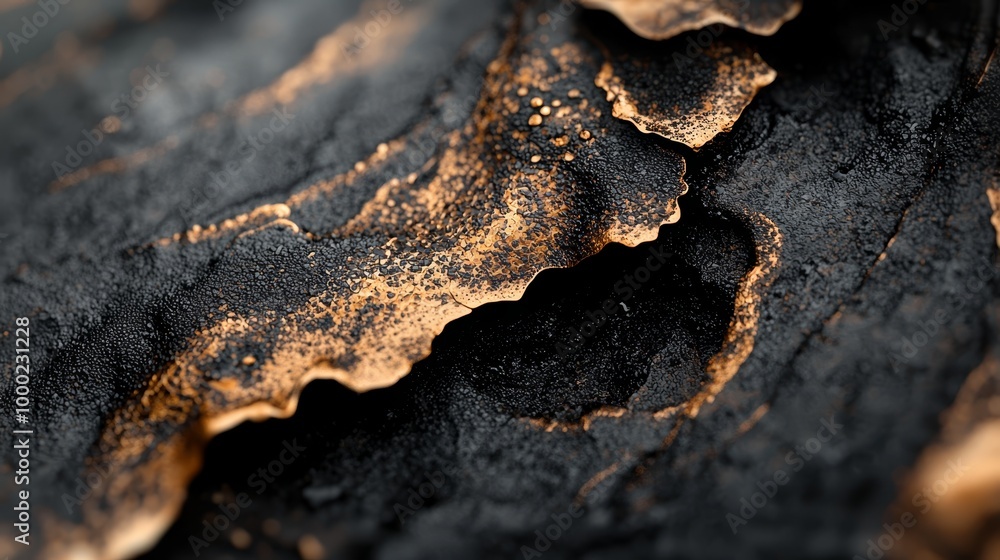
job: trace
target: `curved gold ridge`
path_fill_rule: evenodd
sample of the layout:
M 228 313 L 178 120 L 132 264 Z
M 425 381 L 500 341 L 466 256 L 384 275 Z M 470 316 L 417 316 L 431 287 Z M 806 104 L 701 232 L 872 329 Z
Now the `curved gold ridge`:
M 584 6 L 611 12 L 638 35 L 648 39 L 663 40 L 688 32 L 719 24 L 742 29 L 758 35 L 773 35 L 785 23 L 796 17 L 802 9 L 801 0 L 733 0 L 729 1 L 715 0 L 579 0 Z
M 615 62 L 610 60 L 605 62 L 595 80 L 596 85 L 606 91 L 607 101 L 612 102 L 614 116 L 632 123 L 643 133 L 655 134 L 697 150 L 721 133 L 729 131 L 759 90 L 773 82 L 777 74 L 757 53 L 746 49 L 739 51 L 728 45 L 713 44 L 697 64 L 714 64 L 715 89 L 692 108 L 663 104 L 658 91 L 630 91 L 627 81 L 615 73 Z M 620 65 L 627 66 L 628 62 L 618 61 Z M 665 71 L 674 70 L 673 65 Z
M 239 286 L 233 286 L 228 297 L 237 298 L 210 313 L 206 326 L 190 337 L 185 348 L 109 418 L 86 468 L 113 473 L 84 506 L 83 525 L 71 526 L 55 518 L 44 521 L 47 534 L 62 536 L 48 543 L 47 558 L 122 558 L 152 546 L 180 510 L 187 485 L 200 466 L 202 448 L 209 438 L 246 420 L 289 416 L 295 411 L 302 388 L 313 379 L 333 379 L 359 392 L 392 385 L 430 352 L 432 339 L 451 321 L 488 302 L 518 299 L 535 276 L 547 268 L 572 266 L 611 242 L 633 246 L 656 239 L 660 226 L 680 219 L 677 198 L 687 191 L 684 160 L 674 152 L 625 136 L 595 91 L 581 93 L 579 84 L 592 84 L 601 62 L 578 40 L 539 32 L 521 34 L 515 25 L 489 69 L 474 116 L 464 127 L 441 136 L 434 153 L 421 153 L 421 161 L 405 163 L 419 143 L 408 137 L 388 142 L 349 171 L 296 194 L 283 203 L 267 205 L 207 227 L 198 226 L 152 243 L 141 250 L 173 255 L 198 244 L 225 253 L 262 235 L 301 240 L 312 248 L 304 264 L 312 278 L 323 278 L 326 287 L 292 312 L 240 307 Z M 684 414 L 691 416 L 731 378 L 752 347 L 759 285 L 774 265 L 767 259 L 749 274 L 737 300 L 737 313 L 721 357 L 709 365 L 710 383 Z M 351 220 L 331 229 L 308 222 L 349 190 L 375 186 L 374 193 Z M 615 159 L 631 149 L 650 150 L 641 161 L 651 161 L 648 174 L 635 174 L 633 164 L 618 171 Z M 303 82 L 294 76 L 265 97 L 280 101 Z M 718 97 L 733 96 L 723 79 L 713 86 Z M 599 210 L 578 207 L 580 199 L 603 201 Z M 267 273 L 277 283 L 286 272 L 282 269 Z M 429 132 L 427 123 L 416 128 L 410 137 Z M 653 415 L 662 419 L 679 412 L 671 409 Z M 112 511 L 100 509 L 101 503 L 116 505 Z

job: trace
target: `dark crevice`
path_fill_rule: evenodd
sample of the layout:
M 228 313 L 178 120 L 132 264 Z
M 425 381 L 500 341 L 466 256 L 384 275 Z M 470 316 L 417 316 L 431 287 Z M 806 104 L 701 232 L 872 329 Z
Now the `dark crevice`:
M 261 465 L 267 465 L 281 449 L 283 441 L 295 438 L 308 449 L 306 456 L 268 487 L 264 499 L 287 501 L 291 506 L 322 510 L 340 522 L 359 516 L 365 522 L 398 529 L 391 502 L 404 494 L 412 474 L 435 468 L 463 450 L 454 436 L 456 422 L 508 420 L 504 423 L 530 417 L 573 422 L 590 410 L 609 405 L 649 411 L 680 404 L 697 392 L 704 380 L 704 364 L 719 350 L 731 318 L 737 285 L 756 258 L 749 231 L 737 220 L 703 206 L 694 194 L 682 197 L 682 221 L 662 228 L 658 240 L 632 248 L 614 244 L 574 268 L 546 270 L 533 281 L 520 301 L 490 303 L 449 324 L 434 341 L 432 354 L 395 386 L 358 395 L 331 381 L 315 381 L 304 390 L 297 413 L 291 419 L 245 424 L 214 439 L 207 449 L 204 469 L 191 486 L 191 494 L 176 525 L 148 558 L 165 558 L 188 550 L 188 535 L 200 534 L 203 515 L 213 515 L 219 491 L 252 492 L 246 480 Z M 479 402 L 480 419 L 461 418 L 455 402 Z M 267 517 L 266 507 L 252 512 L 240 525 L 254 532 Z M 605 302 L 613 312 L 601 325 L 584 326 L 604 312 Z M 663 259 L 662 268 L 646 277 L 639 269 Z M 630 275 L 639 287 L 623 291 Z M 267 546 L 281 547 L 280 538 Z

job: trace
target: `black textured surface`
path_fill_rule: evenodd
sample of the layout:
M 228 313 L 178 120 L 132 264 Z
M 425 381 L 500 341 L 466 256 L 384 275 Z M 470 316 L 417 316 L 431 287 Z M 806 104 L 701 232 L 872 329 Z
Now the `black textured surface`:
M 234 549 L 228 532 L 198 558 L 297 558 L 300 537 L 315 534 L 331 557 L 422 558 L 519 558 L 595 474 L 618 465 L 544 558 L 843 558 L 862 553 L 896 494 L 895 478 L 937 434 L 939 414 L 997 336 L 984 317 L 997 298 L 996 240 L 985 190 L 997 180 L 1000 155 L 1000 66 L 982 72 L 995 43 L 1000 12 L 994 2 L 930 2 L 886 41 L 877 22 L 892 16 L 891 2 L 807 2 L 802 15 L 771 38 L 746 38 L 780 74 L 727 133 L 696 154 L 649 135 L 643 140 L 684 154 L 691 191 L 681 199 L 682 222 L 662 228 L 658 242 L 631 249 L 613 245 L 575 268 L 542 273 L 521 301 L 488 305 L 447 326 L 432 354 L 394 387 L 357 395 L 330 381 L 310 384 L 293 419 L 240 426 L 210 442 L 202 471 L 177 522 L 146 558 L 191 558 L 190 539 L 234 492 L 249 492 L 254 502 L 235 522 L 254 539 L 247 550 Z M 0 246 L 2 320 L 44 306 L 33 341 L 41 360 L 70 345 L 107 349 L 92 333 L 129 350 L 105 356 L 111 393 L 130 384 L 156 357 L 169 355 L 179 342 L 167 319 L 176 303 L 118 289 L 127 266 L 144 266 L 121 256 L 137 239 L 174 232 L 184 222 L 172 211 L 193 194 L 199 169 L 183 167 L 184 153 L 135 174 L 98 179 L 51 199 L 44 194 L 59 141 L 49 140 L 63 115 L 35 118 L 42 106 L 97 97 L 80 88 L 54 89 L 45 97 L 4 109 L 2 233 L 18 231 Z M 412 71 L 425 52 L 338 88 L 301 108 L 300 129 L 228 191 L 193 211 L 202 223 L 282 197 L 319 175 L 341 170 L 400 132 L 426 109 L 436 77 L 448 75 L 457 46 L 474 33 L 499 34 L 480 9 L 464 8 L 466 26 L 448 23 L 426 32 L 427 45 L 442 45 L 436 62 Z M 751 216 L 764 215 L 783 232 L 776 279 L 764 294 L 753 352 L 718 398 L 681 426 L 670 446 L 662 445 L 675 421 L 651 422 L 640 413 L 582 423 L 585 412 L 634 403 L 636 413 L 680 404 L 704 383 L 704 363 L 720 348 L 740 278 L 753 267 L 759 235 Z M 38 466 L 41 476 L 60 477 L 60 466 L 77 462 L 97 427 L 70 424 L 83 408 L 110 406 L 82 395 L 97 388 L 69 378 L 48 379 L 40 372 L 33 391 L 54 396 L 38 405 L 45 422 L 62 429 Z M 844 427 L 734 536 L 726 519 L 801 445 L 832 417 Z M 612 295 L 615 284 L 646 261 L 651 246 L 668 248 L 672 256 L 595 335 L 569 354 L 558 346 Z M 247 480 L 294 438 L 308 450 L 260 493 Z M 900 359 L 902 343 L 944 308 L 950 319 L 914 357 Z M 442 486 L 401 524 L 397 507 L 435 471 L 447 472 Z M 297 45 L 254 46 L 292 64 L 329 25 L 323 24 Z M 194 155 L 229 145 L 225 130 L 183 144 Z M 137 136 L 181 126 L 185 111 L 136 128 Z M 466 71 L 448 88 L 475 89 L 475 74 Z M 145 175 L 170 178 L 173 189 L 151 189 Z M 191 281 L 182 263 L 171 264 L 171 282 Z M 747 432 L 739 429 L 763 404 L 768 410 Z M 94 120 L 83 107 L 72 114 L 88 127 Z M 474 52 L 468 56 L 485 64 L 494 53 Z M 137 340 L 149 329 L 157 333 L 152 345 Z M 6 289 L 22 283 L 36 290 Z

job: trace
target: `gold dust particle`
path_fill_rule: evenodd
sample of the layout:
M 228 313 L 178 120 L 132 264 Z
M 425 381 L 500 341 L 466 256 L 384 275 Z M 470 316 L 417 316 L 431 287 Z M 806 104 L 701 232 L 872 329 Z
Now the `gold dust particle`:
M 121 126 L 121 122 L 119 118 L 115 116 L 108 116 L 103 119 L 100 123 L 100 128 L 106 133 L 111 134 L 115 133 L 119 131 Z
M 569 153 L 566 153 L 564 156 L 564 160 L 568 162 L 574 160 L 574 158 L 573 154 Z
M 279 521 L 273 518 L 269 518 L 264 521 L 262 525 L 262 529 L 265 535 L 272 537 L 278 536 L 281 530 L 281 525 Z
M 243 357 L 241 361 L 243 365 L 250 366 L 256 363 L 256 358 L 252 355 L 248 355 L 244 357 Z
M 298 542 L 298 548 L 300 556 L 305 560 L 321 560 L 325 554 L 324 548 L 317 538 L 312 535 L 308 534 L 301 537 Z
M 235 528 L 230 534 L 230 540 L 232 544 L 236 549 L 243 550 L 247 549 L 250 545 L 252 541 L 251 535 L 245 530 L 241 528 Z
M 533 163 L 537 163 L 541 160 L 541 156 L 536 154 L 531 157 L 530 160 Z
M 551 104 L 554 107 L 560 107 L 561 105 L 561 101 L 558 99 L 554 99 Z
M 568 93 L 569 98 L 577 98 L 581 95 L 579 90 L 574 88 L 575 89 L 571 89 Z
M 541 107 L 544 103 L 543 99 L 539 97 L 535 97 L 531 99 L 530 104 L 533 107 Z
M 584 140 L 587 140 L 591 138 L 591 134 L 589 130 L 581 130 L 579 134 L 580 138 Z
M 542 122 L 542 118 L 539 114 L 534 114 L 529 117 L 528 124 L 531 126 L 537 126 L 541 124 Z
M 377 153 L 380 155 L 384 155 L 388 153 L 389 149 L 388 145 L 385 143 L 380 143 L 377 147 Z
M 543 106 L 539 111 L 541 115 L 546 116 L 548 116 L 551 112 L 551 108 L 547 106 Z
M 521 86 L 517 91 L 517 95 L 522 97 L 526 96 L 528 92 L 528 88 Z
M 552 140 L 553 142 L 556 146 L 560 147 L 564 146 L 568 144 L 569 140 L 567 136 L 563 135 Z
M 355 163 L 354 167 L 355 171 L 359 173 L 363 172 L 366 168 L 366 164 L 364 162 L 360 161 L 356 163 Z

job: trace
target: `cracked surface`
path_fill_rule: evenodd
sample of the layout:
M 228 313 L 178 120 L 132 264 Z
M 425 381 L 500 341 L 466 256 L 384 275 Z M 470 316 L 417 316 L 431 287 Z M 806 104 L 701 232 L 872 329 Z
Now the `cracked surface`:
M 81 417 L 98 431 L 93 443 L 83 436 L 73 448 L 81 462 L 64 468 L 107 479 L 76 509 L 51 507 L 67 497 L 66 484 L 45 492 L 45 556 L 118 558 L 146 546 L 180 505 L 178 497 L 199 464 L 203 441 L 246 420 L 291 415 L 304 385 L 316 378 L 331 378 L 358 392 L 393 385 L 430 352 L 431 340 L 450 322 L 487 302 L 519 299 L 530 281 L 545 268 L 573 266 L 612 242 L 630 246 L 654 240 L 661 226 L 679 220 L 677 199 L 686 192 L 683 158 L 675 151 L 647 141 L 611 113 L 594 81 L 603 60 L 601 50 L 569 24 L 553 32 L 537 23 L 536 11 L 510 16 L 505 33 L 480 42 L 478 48 L 496 50 L 483 75 L 467 74 L 483 84 L 466 92 L 448 91 L 436 96 L 430 117 L 415 124 L 406 135 L 377 145 L 371 154 L 346 171 L 297 191 L 283 202 L 263 204 L 244 213 L 124 248 L 125 288 L 147 300 L 139 304 L 126 295 L 104 310 L 98 328 L 85 328 L 47 363 L 39 398 L 50 405 L 73 386 L 54 381 L 70 374 L 78 384 L 91 384 L 92 409 L 66 411 L 71 424 Z M 269 117 L 273 137 L 298 119 L 285 108 L 344 69 L 332 60 L 347 26 L 320 39 L 310 56 L 267 86 L 245 94 L 232 114 L 240 118 Z M 732 96 L 736 76 L 722 71 L 738 55 L 712 52 L 718 77 L 660 94 L 684 103 Z M 87 169 L 59 184 L 55 194 L 101 175 L 137 173 L 150 162 L 129 157 L 124 164 Z M 411 10 L 397 41 L 410 40 L 428 12 Z M 152 156 L 166 164 L 181 156 L 181 139 L 174 138 L 169 148 Z M 197 129 L 217 129 L 226 114 L 196 120 Z M 158 271 L 188 268 L 190 277 L 164 280 Z M 756 88 L 735 92 L 745 106 Z
M 506 5 L 456 3 L 421 14 L 429 22 L 375 66 L 310 87 L 295 98 L 293 127 L 215 190 L 205 178 L 238 156 L 238 142 L 272 117 L 252 115 L 196 127 L 198 116 L 277 80 L 331 30 L 330 15 L 292 3 L 302 13 L 291 45 L 246 40 L 248 72 L 179 110 L 169 83 L 136 118 L 141 130 L 101 146 L 96 158 L 155 145 L 163 128 L 182 131 L 175 151 L 118 174 L 98 175 L 49 195 L 50 162 L 63 148 L 55 116 L 24 121 L 36 102 L 21 98 L 0 117 L 10 143 L 0 225 L 20 224 L 24 231 L 0 245 L 3 316 L 31 313 L 40 424 L 38 483 L 50 496 L 33 504 L 62 515 L 60 496 L 103 457 L 170 467 L 103 479 L 85 507 L 98 515 L 141 510 L 170 513 L 128 530 L 155 536 L 173 516 L 178 497 L 146 493 L 147 503 L 108 501 L 136 488 L 182 487 L 197 468 L 205 436 L 237 419 L 190 414 L 186 398 L 176 408 L 145 406 L 158 384 L 206 395 L 205 410 L 214 415 L 287 362 L 271 363 L 287 326 L 315 343 L 292 356 L 325 354 L 318 336 L 336 317 L 321 296 L 342 293 L 347 303 L 387 294 L 392 277 L 427 280 L 447 313 L 463 314 L 434 339 L 434 351 L 391 387 L 358 394 L 333 381 L 309 384 L 292 419 L 242 425 L 209 442 L 205 465 L 173 526 L 146 558 L 190 557 L 190 539 L 240 490 L 254 502 L 199 558 L 296 558 L 319 547 L 330 557 L 514 557 L 574 502 L 586 511 L 544 557 L 775 558 L 789 554 L 815 559 L 862 555 L 942 452 L 990 422 L 991 389 L 959 390 L 986 372 L 997 294 L 995 209 L 988 198 L 998 167 L 998 66 L 989 63 L 996 36 L 996 6 L 977 2 L 929 3 L 887 41 L 874 23 L 892 13 L 890 4 L 859 1 L 815 4 L 773 38 L 748 38 L 781 77 L 744 107 L 734 127 L 694 153 L 615 117 L 595 78 L 615 47 L 632 41 L 583 12 L 552 27 L 527 13 L 524 34 L 539 25 L 538 41 L 503 45 L 510 28 L 487 23 L 511 15 Z M 987 495 L 997 465 L 990 454 L 975 453 L 982 476 L 930 513 L 895 551 L 990 558 L 991 509 L 970 494 Z M 733 532 L 727 517 L 786 461 L 830 418 L 843 426 L 746 525 Z M 670 266 L 654 275 L 569 357 L 558 348 L 615 293 L 616 284 L 643 264 L 657 243 L 671 248 Z M 482 270 L 497 254 L 464 236 L 480 225 L 501 248 L 514 241 L 535 266 L 580 264 L 534 276 L 530 266 L 502 268 L 469 294 L 446 274 Z M 681 220 L 658 228 L 670 211 L 624 226 L 612 218 L 626 193 L 677 197 L 682 156 L 690 191 L 678 200 Z M 459 210 L 472 194 L 455 186 L 487 177 L 522 178 L 532 168 L 531 183 L 554 188 L 524 193 L 501 181 L 471 220 Z M 342 287 L 324 273 L 349 256 L 359 262 L 417 264 L 417 269 L 374 274 Z M 553 192 L 539 207 L 568 209 L 538 235 L 507 227 L 537 192 Z M 247 481 L 294 437 L 307 451 L 261 492 Z M 507 70 L 491 63 L 505 47 L 527 90 L 481 95 L 482 76 Z M 401 522 L 396 506 L 438 469 L 449 474 L 434 496 Z M 544 144 L 562 126 L 553 98 L 595 123 L 590 134 Z M 105 431 L 104 417 L 129 426 L 145 410 L 163 422 L 143 422 L 163 446 L 142 446 L 141 433 Z M 383 368 L 360 360 L 319 364 L 349 382 L 371 383 L 361 372 Z M 939 434 L 939 412 L 962 409 L 968 392 L 976 393 L 973 420 Z M 37 103 L 91 97 L 87 89 L 60 86 Z M 496 132 L 492 126 L 523 136 L 493 150 L 476 142 Z M 523 297 L 472 308 L 480 289 L 505 298 L 527 284 Z M 605 242 L 639 231 L 658 239 L 633 248 Z M 524 146 L 528 163 L 512 169 L 495 156 Z M 566 60 L 583 60 L 552 84 L 538 79 Z M 260 30 L 253 3 L 234 26 Z M 96 101 L 80 120 L 91 127 L 107 109 Z M 171 440 L 180 417 L 191 418 L 189 439 Z M 476 119 L 482 116 L 516 106 L 518 119 Z M 577 23 L 602 42 L 577 41 Z M 200 368 L 201 377 L 177 376 L 180 365 Z M 288 59 L 255 70 L 267 53 Z M 177 58 L 201 56 L 177 41 Z M 429 251 L 416 240 L 430 237 L 443 252 Z M 952 531 L 952 518 L 977 535 Z M 567 99 L 589 100 L 586 113 Z M 342 23 L 360 8 L 341 8 Z M 657 172 L 649 182 L 634 167 Z

